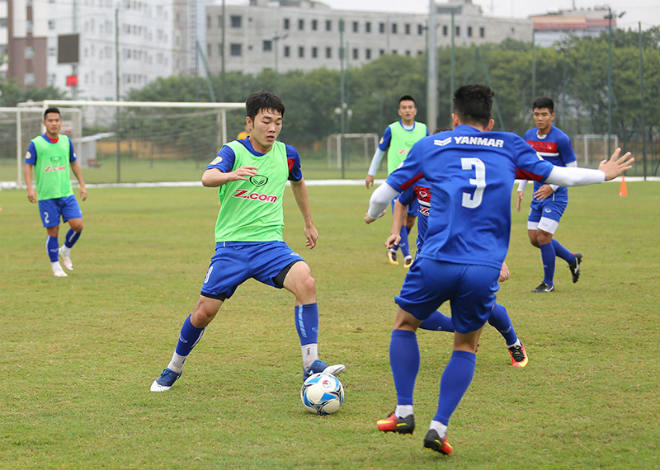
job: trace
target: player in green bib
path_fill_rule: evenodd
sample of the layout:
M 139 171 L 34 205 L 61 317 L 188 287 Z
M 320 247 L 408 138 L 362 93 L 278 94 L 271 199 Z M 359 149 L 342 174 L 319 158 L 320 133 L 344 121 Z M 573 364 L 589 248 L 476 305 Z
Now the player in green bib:
M 391 124 L 386 128 L 373 157 L 365 182 L 367 188 L 373 185 L 375 176 L 383 157 L 387 152 L 387 175 L 391 173 L 403 163 L 413 145 L 422 138 L 429 135 L 427 126 L 420 122 L 415 121 L 417 110 L 416 103 L 413 97 L 409 95 L 404 95 L 399 100 L 398 114 L 402 119 Z M 409 252 L 408 233 L 413 227 L 417 212 L 417 204 L 410 204 L 406 224 L 401 227 L 401 240 L 399 244 L 386 251 L 389 263 L 393 265 L 399 264 L 396 258 L 396 252 L 400 248 L 404 257 L 404 266 L 408 268 L 412 263 L 413 259 Z M 394 207 L 394 200 L 392 200 L 392 210 Z
M 246 122 L 251 130 L 249 137 L 231 142 L 221 148 L 202 176 L 202 185 L 209 187 L 219 187 L 220 208 L 215 229 L 216 250 L 206 274 L 198 301 L 193 311 L 184 321 L 176 348 L 169 364 L 152 384 L 150 390 L 155 393 L 168 390 L 181 375 L 185 360 L 200 339 L 206 327 L 215 317 L 224 301 L 232 296 L 237 287 L 251 277 L 275 288 L 285 288 L 295 295 L 294 320 L 300 340 L 303 364 L 303 380 L 315 372 L 339 374 L 346 368 L 343 364 L 329 365 L 318 358 L 318 309 L 315 291 L 315 281 L 308 266 L 301 256 L 290 249 L 282 239 L 283 215 L 282 201 L 286 183 L 290 181 L 292 192 L 305 223 L 306 247 L 314 248 L 319 236 L 312 220 L 307 191 L 300 165 L 300 158 L 296 149 L 277 140 L 281 130 L 285 107 L 278 96 L 265 92 L 250 94 L 246 101 Z
M 44 121 L 45 133 L 31 140 L 25 160 L 24 169 L 28 200 L 33 203 L 38 202 L 39 210 L 43 225 L 47 232 L 46 249 L 50 260 L 53 273 L 56 277 L 67 277 L 60 264 L 60 257 L 65 268 L 73 271 L 73 265 L 70 255 L 71 249 L 79 238 L 83 227 L 81 210 L 74 195 L 69 174 L 72 170 L 79 183 L 81 197 L 83 201 L 87 198 L 86 188 L 72 143 L 68 137 L 60 133 L 62 123 L 59 108 L 48 108 L 44 113 Z M 60 247 L 58 239 L 60 218 L 71 226 L 66 235 L 64 244 Z M 33 188 L 33 171 L 37 189 Z

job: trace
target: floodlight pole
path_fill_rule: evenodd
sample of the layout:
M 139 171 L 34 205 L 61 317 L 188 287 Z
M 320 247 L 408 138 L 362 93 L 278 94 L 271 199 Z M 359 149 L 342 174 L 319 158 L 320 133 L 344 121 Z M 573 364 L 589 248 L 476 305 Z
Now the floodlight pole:
M 119 9 L 115 7 L 115 57 L 116 61 L 115 66 L 115 73 L 116 77 L 115 84 L 115 94 L 116 92 L 115 100 L 119 102 L 120 96 L 120 84 L 119 61 L 120 57 L 119 50 Z M 116 169 L 116 182 L 119 183 L 121 178 L 120 163 L 120 110 L 117 106 L 116 113 L 116 145 L 115 149 Z
M 611 145 L 610 138 L 612 130 L 612 99 L 613 101 L 612 84 L 612 25 L 613 15 L 611 7 L 608 6 L 608 13 L 606 17 L 608 20 L 608 88 L 608 119 L 607 142 L 607 146 L 608 150 L 607 157 L 611 156 Z M 622 11 L 617 17 L 621 17 L 626 13 Z
M 427 125 L 430 133 L 433 134 L 437 126 L 437 59 L 435 9 L 435 0 L 429 0 L 428 28 L 427 32 L 428 36 L 427 46 L 428 44 L 427 58 L 428 62 L 427 79 L 428 86 L 427 95 Z

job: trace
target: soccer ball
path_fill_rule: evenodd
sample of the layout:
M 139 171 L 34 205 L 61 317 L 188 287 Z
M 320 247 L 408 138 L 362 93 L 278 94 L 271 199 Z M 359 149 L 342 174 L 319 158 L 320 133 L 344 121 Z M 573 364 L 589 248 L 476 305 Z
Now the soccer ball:
M 343 403 L 344 395 L 343 387 L 340 381 L 333 375 L 321 372 L 312 375 L 306 379 L 301 388 L 301 399 L 304 405 L 309 412 L 321 415 L 327 415 L 337 412 Z

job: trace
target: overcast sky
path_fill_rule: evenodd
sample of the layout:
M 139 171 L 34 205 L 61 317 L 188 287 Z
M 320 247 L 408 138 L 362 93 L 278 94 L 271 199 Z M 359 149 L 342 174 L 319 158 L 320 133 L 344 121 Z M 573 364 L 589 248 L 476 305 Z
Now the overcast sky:
M 587 8 L 605 4 L 605 0 L 473 0 L 473 3 L 481 6 L 485 15 L 491 16 L 526 17 L 533 14 L 540 14 L 561 9 L 571 9 L 574 5 L 578 8 Z M 608 4 L 617 14 L 625 11 L 625 15 L 618 20 L 619 27 L 638 29 L 638 22 L 642 22 L 642 28 L 646 29 L 652 26 L 660 25 L 660 0 L 609 0 Z M 332 7 L 338 9 L 351 9 L 385 11 L 414 12 L 428 12 L 429 0 L 320 0 Z

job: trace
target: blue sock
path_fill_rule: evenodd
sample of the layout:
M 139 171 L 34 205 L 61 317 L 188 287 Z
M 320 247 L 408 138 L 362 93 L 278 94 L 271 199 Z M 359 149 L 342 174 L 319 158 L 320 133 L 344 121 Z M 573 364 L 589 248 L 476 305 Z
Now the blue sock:
M 507 345 L 508 346 L 513 345 L 518 339 L 506 309 L 503 305 L 496 304 L 493 309 L 491 315 L 488 320 L 489 324 L 498 330 L 505 340 Z
M 544 271 L 544 282 L 551 286 L 553 285 L 553 281 L 555 269 L 555 260 L 556 254 L 552 243 L 547 243 L 539 246 L 541 253 Z
M 444 371 L 441 380 L 438 407 L 434 420 L 440 422 L 445 425 L 448 425 L 451 416 L 471 383 L 474 373 L 476 361 L 476 354 L 464 351 L 454 351 L 451 358 Z
M 390 363 L 397 395 L 397 405 L 412 405 L 414 386 L 420 363 L 420 355 L 415 332 L 395 329 L 392 333 L 389 353 L 390 357 Z
M 439 331 L 455 332 L 451 318 L 442 314 L 441 312 L 435 311 L 426 319 L 420 324 L 420 328 L 427 330 Z
M 564 260 L 569 264 L 574 262 L 575 258 L 574 254 L 561 245 L 556 239 L 552 239 L 552 244 L 554 248 L 556 255 Z
M 319 321 L 318 306 L 316 302 L 312 304 L 300 305 L 295 305 L 295 324 L 299 337 L 301 345 L 302 346 L 309 344 L 316 344 L 318 341 L 318 329 Z
M 199 341 L 204 332 L 204 328 L 197 328 L 192 325 L 190 321 L 190 314 L 184 322 L 182 326 L 178 342 L 176 348 L 176 353 L 182 356 L 186 356 L 189 354 Z
M 79 238 L 81 234 L 81 231 L 79 232 L 74 231 L 73 229 L 69 229 L 66 235 L 65 240 L 65 246 L 68 248 L 72 248 Z
M 408 239 L 408 230 L 407 228 L 404 224 L 401 228 L 400 233 L 401 239 L 399 243 L 399 247 L 404 257 L 406 257 L 410 256 L 409 246 Z
M 56 237 L 47 236 L 46 248 L 49 258 L 51 262 L 57 262 L 59 258 L 59 245 L 58 238 Z

